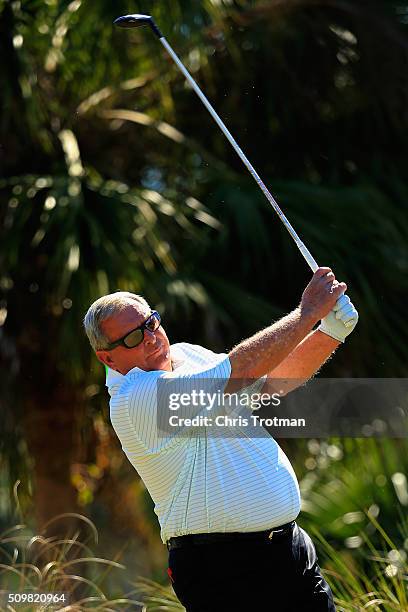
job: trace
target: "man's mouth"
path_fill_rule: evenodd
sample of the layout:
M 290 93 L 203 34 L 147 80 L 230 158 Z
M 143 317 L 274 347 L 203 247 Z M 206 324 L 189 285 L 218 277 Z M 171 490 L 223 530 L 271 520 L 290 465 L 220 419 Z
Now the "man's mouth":
M 162 351 L 162 346 L 160 346 L 162 345 L 158 346 L 155 350 L 150 353 L 149 357 L 157 354 L 157 353 Z

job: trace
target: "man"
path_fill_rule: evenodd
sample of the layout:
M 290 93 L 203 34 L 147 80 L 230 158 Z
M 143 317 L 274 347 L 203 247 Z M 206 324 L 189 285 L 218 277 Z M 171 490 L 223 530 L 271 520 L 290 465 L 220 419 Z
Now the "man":
M 161 528 L 161 535 L 169 550 L 169 574 L 176 594 L 188 612 L 220 612 L 247 610 L 273 610 L 277 612 L 334 611 L 332 594 L 319 569 L 313 544 L 309 537 L 295 522 L 300 510 L 299 486 L 290 462 L 272 437 L 253 438 L 243 437 L 179 435 L 160 436 L 157 429 L 157 385 L 159 380 L 175 380 L 185 391 L 201 380 L 224 380 L 227 392 L 237 379 L 309 379 L 352 331 L 358 320 L 357 310 L 344 295 L 347 285 L 338 282 L 330 268 L 319 268 L 305 289 L 298 307 L 282 319 L 239 344 L 227 354 L 216 354 L 202 347 L 185 343 L 171 345 L 160 321 L 160 317 L 141 296 L 123 292 L 104 296 L 92 304 L 84 319 L 85 330 L 99 360 L 108 367 L 107 383 L 111 397 L 111 420 L 125 453 L 144 481 L 154 501 Z

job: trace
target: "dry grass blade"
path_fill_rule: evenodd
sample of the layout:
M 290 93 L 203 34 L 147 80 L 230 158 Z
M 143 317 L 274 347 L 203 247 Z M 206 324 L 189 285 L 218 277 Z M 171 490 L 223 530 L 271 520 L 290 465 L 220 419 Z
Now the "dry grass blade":
M 55 547 L 63 544 L 67 544 L 76 546 L 80 549 L 87 552 L 87 553 L 91 553 L 91 549 L 85 544 L 76 539 L 72 538 L 68 538 L 64 539 L 58 540 L 52 543 L 50 547 Z
M 30 587 L 34 588 L 34 586 L 25 574 L 17 569 L 16 568 L 15 566 L 7 566 L 3 564 L 0 564 L 0 569 L 1 567 L 4 571 L 0 573 L 1 576 L 4 572 L 7 572 L 15 574 L 20 577 L 23 582 L 29 582 L 30 586 Z
M 117 552 L 112 561 L 116 562 L 116 560 L 120 558 L 124 553 L 128 547 L 129 543 L 129 541 L 122 546 L 121 550 Z M 113 568 L 112 566 L 107 566 L 101 575 L 99 579 L 102 584 L 106 578 Z M 129 597 L 130 593 L 128 593 Z
M 19 569 L 27 569 L 32 571 L 37 576 L 40 581 L 42 580 L 42 574 L 38 567 L 30 563 L 14 563 L 13 568 L 18 570 Z M 6 567 L 8 566 L 4 566 L 2 567 Z
M 70 555 L 73 556 L 72 550 L 73 546 L 71 545 L 76 543 L 81 550 L 89 554 L 89 556 L 92 556 L 92 550 L 87 546 L 78 541 L 79 533 L 77 533 L 71 538 L 64 538 L 60 540 L 52 538 L 51 537 L 45 549 L 48 556 L 54 552 L 55 559 L 53 560 L 58 563 Z M 37 560 L 45 551 L 40 549 L 34 559 Z
M 61 573 L 61 575 L 58 574 L 54 576 L 52 580 L 49 580 L 44 583 L 44 586 L 49 586 L 52 584 L 54 588 L 58 583 L 60 579 L 64 581 L 64 588 L 68 588 L 67 587 L 66 581 L 69 580 L 73 582 L 71 590 L 67 591 L 71 594 L 73 593 L 78 583 L 85 584 L 89 586 L 97 592 L 99 596 L 99 600 L 107 601 L 108 599 L 103 592 L 98 586 L 95 582 L 82 576 L 77 575 L 65 574 Z
M 14 532 L 15 531 L 21 530 L 26 528 L 26 525 L 22 524 L 18 524 L 6 530 L 0 534 L 0 543 L 2 542 L 4 537 L 9 534 Z
M 3 543 L 15 544 L 15 555 L 10 555 L 7 550 L 0 550 L 10 562 L 10 565 L 0 563 L 0 590 L 42 592 L 60 591 L 69 595 L 70 603 L 65 602 L 58 612 L 79 612 L 92 609 L 103 611 L 136 608 L 139 612 L 144 604 L 134 597 L 133 591 L 122 596 L 123 590 L 116 585 L 114 592 L 107 593 L 101 585 L 105 583 L 107 573 L 113 570 L 126 570 L 125 566 L 117 561 L 96 556 L 88 546 L 79 540 L 79 532 L 72 536 L 58 539 L 54 536 L 47 538 L 42 535 L 11 535 L 26 526 L 20 525 L 8 529 L 4 534 L 11 537 L 3 538 Z M 54 521 L 67 517 L 77 517 L 91 527 L 94 540 L 98 542 L 98 534 L 95 526 L 90 520 L 77 514 L 69 513 L 59 516 L 45 525 L 43 531 Z M 85 576 L 67 573 L 67 569 L 79 564 Z M 95 566 L 103 566 L 103 571 L 98 573 L 98 579 L 92 579 L 87 576 L 93 576 Z M 90 554 L 74 558 L 72 549 Z M 123 551 L 119 551 L 114 559 L 119 559 Z M 23 562 L 17 563 L 19 555 Z M 45 558 L 41 564 L 42 554 Z M 34 557 L 36 563 L 31 562 Z M 31 607 L 29 612 L 34 612 Z M 12 608 L 8 606 L 10 612 Z
M 31 562 L 38 565 L 38 560 L 40 556 L 44 554 L 44 552 L 49 551 L 52 544 L 56 538 L 55 537 L 45 538 L 42 536 L 35 535 L 37 536 L 28 537 L 28 542 L 24 549 L 24 554 L 31 557 Z
M 9 561 L 12 566 L 16 561 L 18 557 L 18 550 L 15 548 L 14 547 L 13 554 L 14 555 L 12 555 L 5 550 L 1 548 L 0 549 L 0 553 L 2 553 Z
M 15 502 L 18 515 L 22 518 L 22 511 L 18 496 L 18 488 L 22 481 L 18 480 L 14 483 L 13 490 L 13 495 Z
M 53 570 L 57 571 L 58 569 L 59 563 L 56 561 L 51 561 L 44 566 L 42 574 L 43 578 L 43 580 L 46 580 L 47 579 L 47 575 Z
M 105 605 L 129 605 L 136 606 L 144 608 L 144 606 L 143 602 L 138 601 L 125 598 L 119 598 L 108 601 L 107 601 Z M 102 609 L 107 610 L 107 607 Z
M 126 569 L 123 565 L 114 561 L 109 560 L 97 557 L 83 557 L 85 558 L 80 558 L 68 561 L 60 564 L 60 568 L 64 569 L 72 565 L 80 563 L 99 563 L 114 567 L 121 569 Z
M 45 532 L 48 527 L 58 521 L 65 518 L 75 518 L 85 523 L 90 527 L 94 537 L 95 544 L 99 543 L 98 542 L 98 532 L 95 526 L 91 520 L 84 516 L 77 513 L 63 513 L 51 519 L 46 523 L 42 526 L 41 532 Z
M 50 552 L 54 549 L 60 555 L 64 555 L 68 554 L 71 550 L 73 545 L 77 546 L 80 550 L 92 556 L 92 552 L 90 548 L 86 545 L 76 539 L 65 539 L 52 541 L 51 537 L 49 542 L 40 542 L 46 544 L 48 552 Z M 33 562 L 37 560 L 41 556 L 42 552 L 41 549 L 33 558 Z M 65 547 L 60 551 L 58 547 L 65 544 L 69 544 L 69 546 Z M 41 540 L 41 538 L 33 538 L 33 541 L 37 540 Z M 58 554 L 56 556 L 58 557 Z
M 152 580 L 145 578 L 141 578 L 133 584 L 142 593 L 144 601 L 145 601 L 149 612 L 162 611 L 182 611 L 184 608 L 179 601 L 170 587 L 157 583 Z
M 80 606 L 83 604 L 88 603 L 99 602 L 101 598 L 95 597 L 90 597 L 92 596 L 88 597 L 85 597 L 75 602 L 75 604 L 70 604 L 59 609 L 55 612 L 71 612 L 74 610 L 80 610 Z
M 4 538 L 1 543 L 14 543 L 16 544 L 24 542 L 28 542 L 27 546 L 29 546 L 30 540 L 32 539 L 31 536 L 27 535 L 22 535 L 20 536 Z M 34 539 L 42 539 L 37 537 Z

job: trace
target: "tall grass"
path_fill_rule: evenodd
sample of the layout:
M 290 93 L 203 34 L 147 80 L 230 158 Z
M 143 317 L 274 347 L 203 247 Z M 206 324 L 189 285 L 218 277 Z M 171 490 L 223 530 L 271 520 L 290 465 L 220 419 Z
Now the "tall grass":
M 107 577 L 110 572 L 120 570 L 125 572 L 126 567 L 116 561 L 99 557 L 94 554 L 91 545 L 98 544 L 98 532 L 92 521 L 82 515 L 69 513 L 57 516 L 52 522 L 72 518 L 87 527 L 89 534 L 82 542 L 79 538 L 79 530 L 71 536 L 60 538 L 31 533 L 25 524 L 17 524 L 0 534 L 0 591 L 10 591 L 14 593 L 65 593 L 67 597 L 64 604 L 45 608 L 38 604 L 20 604 L 15 608 L 3 600 L 1 609 L 9 611 L 37 612 L 42 609 L 63 612 L 89 610 L 100 611 L 131 610 L 141 612 L 145 609 L 143 603 L 136 598 L 134 589 L 125 595 L 118 595 L 105 586 Z
M 29 532 L 25 525 L 18 524 L 0 534 L 0 590 L 22 593 L 57 592 L 63 591 L 68 594 L 69 604 L 51 608 L 60 612 L 93 610 L 97 611 L 134 610 L 141 612 L 171 612 L 184 610 L 170 587 L 144 578 L 130 584 L 133 588 L 126 594 L 115 593 L 106 585 L 108 573 L 127 570 L 119 562 L 95 556 L 92 549 L 90 539 L 95 546 L 99 540 L 95 525 L 83 515 L 59 515 L 54 520 L 62 520 L 67 517 L 74 517 L 86 526 L 90 534 L 80 542 L 78 531 L 71 537 L 59 539 Z M 333 590 L 338 612 L 352 612 L 368 610 L 372 612 L 408 612 L 408 600 L 407 596 L 408 576 L 407 553 L 384 530 L 375 518 L 367 515 L 375 531 L 375 538 L 361 531 L 362 544 L 358 549 L 338 550 L 315 527 L 310 530 L 318 548 L 325 555 L 324 572 Z M 3 610 L 37 612 L 42 609 L 31 605 L 14 608 L 10 605 Z M 407 524 L 402 522 L 400 526 L 400 540 L 408 544 Z M 374 545 L 374 540 L 383 542 L 381 546 Z
M 354 536 L 362 539 L 363 544 L 358 550 L 336 550 L 319 532 L 317 528 L 311 530 L 318 547 L 326 554 L 325 573 L 334 593 L 338 612 L 345 612 L 369 610 L 373 612 L 408 612 L 407 588 L 408 584 L 407 552 L 388 536 L 376 519 L 368 514 L 368 518 L 375 529 L 376 539 L 380 538 L 382 543 L 381 547 L 373 545 L 373 540 L 362 531 L 360 536 Z M 401 540 L 407 534 L 401 531 Z M 408 541 L 405 538 L 405 546 Z

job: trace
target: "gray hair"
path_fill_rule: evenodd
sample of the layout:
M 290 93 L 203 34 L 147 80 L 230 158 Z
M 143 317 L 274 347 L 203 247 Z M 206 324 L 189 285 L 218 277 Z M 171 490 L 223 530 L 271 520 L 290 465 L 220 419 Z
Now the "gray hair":
M 129 304 L 129 299 L 133 300 L 150 309 L 148 302 L 142 296 L 129 292 L 123 291 L 119 291 L 101 297 L 92 303 L 84 317 L 83 324 L 90 343 L 95 352 L 97 350 L 104 350 L 110 341 L 105 335 L 101 328 L 102 322 L 117 313 L 125 309 Z

